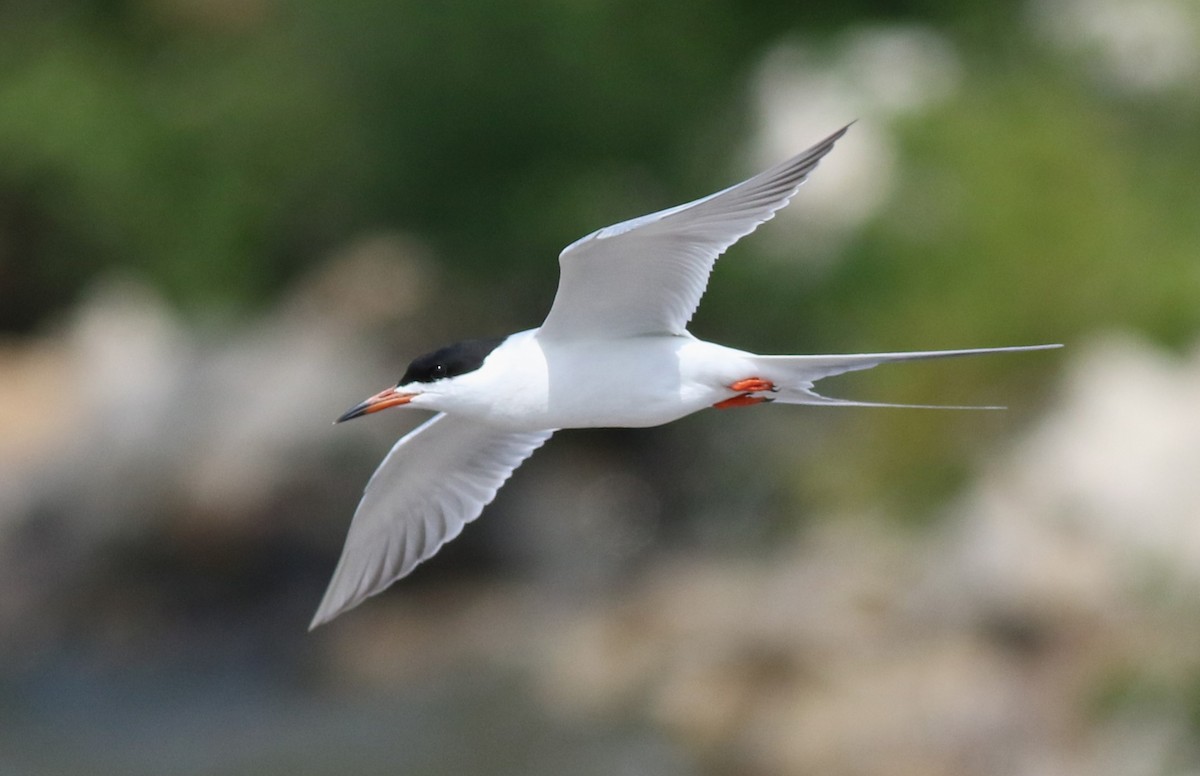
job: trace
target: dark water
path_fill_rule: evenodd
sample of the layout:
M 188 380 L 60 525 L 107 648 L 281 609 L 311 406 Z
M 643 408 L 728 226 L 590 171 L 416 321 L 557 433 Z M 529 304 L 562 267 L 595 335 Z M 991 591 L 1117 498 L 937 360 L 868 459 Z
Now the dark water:
M 314 687 L 249 668 L 224 665 L 125 666 L 117 670 L 101 668 L 79 656 L 58 658 L 0 684 L 0 774 L 18 776 L 67 776 L 71 774 L 138 776 L 355 774 L 557 775 L 686 774 L 693 772 L 669 743 L 645 728 L 624 720 L 593 723 L 557 718 L 535 702 L 521 678 L 491 667 L 469 666 L 389 692 L 360 688 Z

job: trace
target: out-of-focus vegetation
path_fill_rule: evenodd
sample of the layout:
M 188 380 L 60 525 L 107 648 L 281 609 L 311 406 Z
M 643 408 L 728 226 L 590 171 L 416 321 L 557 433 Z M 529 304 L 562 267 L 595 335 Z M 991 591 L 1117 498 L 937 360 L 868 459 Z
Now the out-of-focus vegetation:
M 490 3 L 392 0 L 8 0 L 0 8 L 0 582 L 0 711 L 18 722 L 0 737 L 0 765 L 32 773 L 111 772 L 243 772 L 375 772 L 383 760 L 406 772 L 879 773 L 894 754 L 915 773 L 1157 773 L 1196 759 L 1195 534 L 1183 517 L 1193 504 L 1194 354 L 1200 321 L 1200 9 L 1191 0 L 1028 0 L 996 3 L 671 0 Z M 406 359 L 448 340 L 535 327 L 550 305 L 561 247 L 592 229 L 708 193 L 801 149 L 852 119 L 858 122 L 786 211 L 722 260 L 693 327 L 699 336 L 762 352 L 874 351 L 1067 342 L 1066 352 L 893 367 L 821 387 L 836 395 L 912 403 L 1011 404 L 1008 414 L 763 408 L 702 415 L 657 431 L 564 433 L 522 470 L 485 518 L 397 591 L 307 640 L 302 633 L 369 468 L 403 426 L 396 419 L 329 431 L 326 420 L 399 374 Z M 264 720 L 222 758 L 188 743 L 197 728 L 221 738 L 257 713 Z M 343 683 L 417 693 L 407 705 L 327 692 Z M 450 729 L 480 742 L 478 761 L 439 741 Z M 159 757 L 140 755 L 160 714 L 165 721 Z M 394 762 L 382 728 L 396 729 L 410 760 Z M 1126 769 L 1112 740 L 1147 754 Z M 452 677 L 460 670 L 487 675 L 473 691 Z M 361 739 L 373 742 L 358 761 L 339 756 Z
M 761 350 L 898 349 L 1071 339 L 1097 327 L 1132 327 L 1172 346 L 1187 343 L 1198 319 L 1195 59 L 1173 64 L 1151 38 L 1111 64 L 1105 39 L 1081 26 L 1075 41 L 1054 38 L 1053 15 L 1087 14 L 1085 3 L 869 5 L 592 3 L 179 2 L 9 3 L 4 11 L 0 68 L 0 328 L 26 333 L 115 270 L 148 281 L 194 316 L 221 309 L 244 315 L 284 295 L 303 274 L 362 231 L 401 230 L 429 243 L 453 287 L 503 297 L 504 305 L 449 304 L 461 325 L 447 326 L 447 335 L 499 332 L 535 325 L 549 304 L 560 246 L 600 224 L 687 199 L 734 179 L 748 168 L 742 149 L 763 122 L 761 65 L 773 48 L 805 51 L 795 70 L 840 70 L 841 102 L 816 103 L 776 155 L 792 152 L 850 118 L 861 118 L 862 131 L 889 134 L 888 174 L 863 193 L 881 204 L 837 248 L 828 268 L 806 272 L 806 240 L 789 244 L 789 261 L 762 262 L 754 240 L 738 248 L 738 261 L 723 266 L 699 322 L 703 333 Z M 962 420 L 917 415 L 864 418 L 850 444 L 896 462 L 895 446 L 928 428 L 935 454 L 901 457 L 901 464 L 864 460 L 852 478 L 888 489 L 919 472 L 937 472 L 955 457 L 935 441 Z M 855 83 L 911 67 L 913 54 L 846 45 L 866 29 L 928 30 L 950 52 L 937 66 L 952 83 L 919 107 L 900 108 L 889 102 L 889 84 Z M 984 361 L 953 372 L 968 385 L 956 398 L 995 401 L 1024 389 L 1049 362 Z M 901 400 L 927 401 L 939 391 L 918 369 L 896 374 Z

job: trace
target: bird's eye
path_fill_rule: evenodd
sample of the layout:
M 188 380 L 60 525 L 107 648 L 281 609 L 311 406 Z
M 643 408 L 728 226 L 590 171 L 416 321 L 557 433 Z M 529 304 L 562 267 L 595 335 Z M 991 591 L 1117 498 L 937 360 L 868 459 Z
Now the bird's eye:
M 433 366 L 431 371 L 434 378 L 441 378 L 446 376 L 447 369 L 444 363 L 438 363 Z

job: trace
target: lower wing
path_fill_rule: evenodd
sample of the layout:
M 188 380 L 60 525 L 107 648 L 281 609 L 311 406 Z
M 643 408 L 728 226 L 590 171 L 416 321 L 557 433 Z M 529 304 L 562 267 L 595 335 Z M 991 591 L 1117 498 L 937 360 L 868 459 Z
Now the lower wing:
M 370 479 L 354 515 L 341 557 L 326 592 L 310 626 L 310 630 L 350 609 L 405 576 L 460 533 L 465 524 L 476 518 L 515 469 L 551 436 L 554 431 L 513 432 L 440 413 L 399 440 Z

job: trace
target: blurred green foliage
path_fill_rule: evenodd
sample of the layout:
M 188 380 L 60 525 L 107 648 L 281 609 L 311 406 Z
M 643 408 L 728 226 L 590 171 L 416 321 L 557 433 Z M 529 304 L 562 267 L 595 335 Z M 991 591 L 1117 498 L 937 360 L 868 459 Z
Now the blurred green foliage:
M 0 330 L 24 330 L 69 300 L 101 270 L 121 267 L 152 280 L 175 299 L 188 305 L 247 305 L 269 299 L 300 271 L 359 229 L 387 226 L 414 230 L 433 242 L 452 266 L 485 280 L 522 274 L 529 304 L 544 307 L 553 287 L 551 258 L 563 243 L 613 218 L 611 204 L 653 179 L 657 202 L 687 197 L 724 179 L 733 147 L 749 129 L 744 99 L 750 70 L 766 46 L 792 30 L 825 31 L 865 15 L 951 15 L 949 3 L 820 4 L 704 2 L 452 3 L 180 0 L 29 2 L 0 6 Z
M 0 7 L 0 331 L 24 332 L 61 310 L 98 276 L 118 270 L 148 279 L 186 310 L 251 312 L 286 290 L 293 279 L 363 232 L 398 229 L 423 238 L 458 286 L 506 299 L 483 314 L 493 331 L 537 324 L 553 296 L 557 251 L 591 229 L 706 193 L 742 172 L 737 155 L 755 128 L 753 76 L 769 48 L 789 39 L 827 46 L 853 27 L 911 21 L 931 26 L 952 43 L 961 59 L 961 83 L 945 101 L 891 122 L 900 150 L 896 188 L 883 208 L 851 237 L 825 272 L 811 272 L 798 245 L 796 267 L 756 259 L 753 239 L 737 249 L 744 260 L 725 263 L 696 324 L 701 334 L 765 352 L 902 349 L 1070 341 L 1102 328 L 1136 329 L 1173 346 L 1190 342 L 1200 324 L 1200 192 L 1196 89 L 1126 93 L 1094 78 L 1081 58 L 1038 41 L 1021 2 L 965 4 L 936 0 L 805 3 L 720 0 L 614 0 L 471 2 L 268 0 L 13 0 Z M 849 469 L 813 468 L 807 492 L 872 493 L 859 484 L 909 482 L 908 493 L 940 492 L 964 475 L 976 440 L 957 414 L 859 413 L 831 435 L 829 458 L 856 461 Z M 1055 360 L 1046 358 L 883 373 L 860 394 L 898 401 L 999 402 L 1029 391 Z M 816 138 L 796 137 L 797 150 Z

